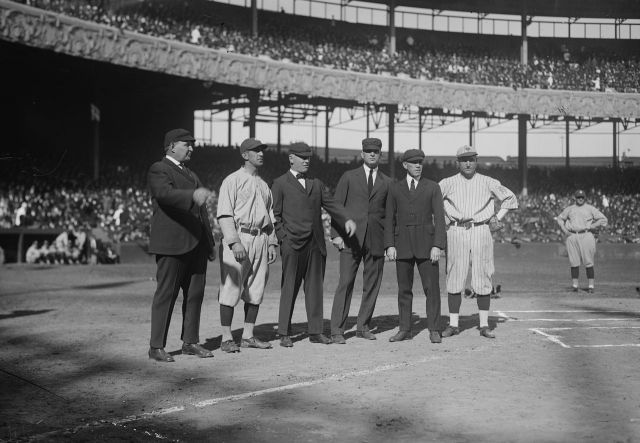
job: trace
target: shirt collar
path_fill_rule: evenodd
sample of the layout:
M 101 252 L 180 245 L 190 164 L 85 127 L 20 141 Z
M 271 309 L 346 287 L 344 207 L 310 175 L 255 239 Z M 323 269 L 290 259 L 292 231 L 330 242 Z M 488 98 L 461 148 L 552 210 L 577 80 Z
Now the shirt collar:
M 406 176 L 406 181 L 409 187 L 411 186 L 411 180 L 415 180 L 415 185 L 417 188 L 418 183 L 420 179 L 421 178 L 415 179 L 408 174 Z
M 182 166 L 177 160 L 170 156 L 166 155 L 165 158 L 166 158 L 179 167 L 183 167 Z
M 378 168 L 373 169 L 369 167 L 365 164 L 363 164 L 364 170 L 365 170 L 365 174 L 368 176 L 370 170 L 373 171 L 373 174 L 376 175 L 378 170 Z

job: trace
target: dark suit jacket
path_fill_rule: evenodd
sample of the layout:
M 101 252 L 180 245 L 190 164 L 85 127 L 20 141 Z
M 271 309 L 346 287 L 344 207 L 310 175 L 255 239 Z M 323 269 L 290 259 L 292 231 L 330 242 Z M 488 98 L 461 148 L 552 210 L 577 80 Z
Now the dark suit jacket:
M 393 246 L 397 249 L 397 259 L 422 258 L 430 258 L 430 250 L 434 246 L 444 250 L 446 243 L 446 234 L 443 199 L 439 185 L 435 182 L 425 178 L 421 178 L 413 195 L 411 195 L 406 179 L 402 179 L 390 185 L 386 206 L 385 231 L 385 248 Z
M 166 158 L 153 164 L 149 169 L 147 179 L 152 198 L 153 210 L 151 221 L 149 252 L 162 255 L 180 255 L 191 251 L 202 241 L 206 242 L 210 256 L 212 256 L 214 244 L 206 209 L 204 205 L 199 208 L 192 200 L 194 190 L 202 185 L 196 174 L 185 167 L 181 169 Z
M 298 250 L 302 248 L 314 237 L 323 255 L 326 255 L 326 250 L 323 227 L 321 217 L 321 207 L 323 207 L 338 224 L 344 225 L 347 219 L 344 207 L 335 201 L 326 187 L 319 179 L 305 179 L 306 190 L 291 173 L 287 172 L 274 180 L 272 188 L 273 200 L 273 212 L 276 220 L 275 225 L 276 234 L 280 243 L 285 243 L 292 248 Z
M 384 230 L 385 208 L 389 186 L 393 181 L 378 169 L 377 175 L 371 195 L 368 192 L 367 178 L 363 165 L 355 169 L 347 171 L 343 174 L 338 183 L 334 197 L 338 202 L 344 205 L 349 218 L 353 220 L 357 226 L 356 234 L 350 238 L 344 233 L 344 225 L 338 225 L 332 221 L 332 237 L 341 236 L 345 241 L 345 249 L 358 250 L 365 245 L 366 235 L 368 230 L 370 244 L 366 245 L 370 253 L 375 256 L 384 256 Z

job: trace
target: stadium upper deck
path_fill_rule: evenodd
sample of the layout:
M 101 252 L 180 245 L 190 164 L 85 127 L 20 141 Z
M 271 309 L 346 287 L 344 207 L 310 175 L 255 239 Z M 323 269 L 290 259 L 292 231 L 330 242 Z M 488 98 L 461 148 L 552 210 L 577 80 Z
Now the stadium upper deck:
M 531 59 L 529 64 L 523 65 L 518 54 L 518 37 L 472 36 L 461 34 L 402 30 L 398 32 L 398 52 L 392 55 L 386 48 L 386 28 L 308 18 L 296 17 L 296 26 L 291 26 L 291 17 L 286 14 L 260 11 L 260 34 L 254 38 L 251 34 L 249 9 L 200 0 L 181 2 L 158 0 L 137 2 L 130 6 L 111 11 L 101 8 L 102 2 L 80 2 L 68 0 L 24 0 L 25 3 L 129 30 L 254 56 L 335 69 L 431 80 L 521 88 L 556 89 L 595 91 L 637 92 L 640 88 L 640 58 L 634 41 L 607 43 L 596 40 L 580 41 L 545 39 L 530 40 Z

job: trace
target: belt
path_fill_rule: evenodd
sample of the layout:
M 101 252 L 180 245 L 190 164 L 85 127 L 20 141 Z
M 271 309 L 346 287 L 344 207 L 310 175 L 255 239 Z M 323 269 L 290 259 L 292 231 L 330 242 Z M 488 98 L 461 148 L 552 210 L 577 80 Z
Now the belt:
M 578 230 L 580 231 L 569 230 L 569 232 L 575 234 L 579 234 L 589 232 L 588 230 Z
M 486 220 L 482 222 L 473 222 L 469 221 L 465 222 L 454 221 L 450 224 L 453 226 L 463 227 L 467 229 L 471 228 L 471 227 L 489 224 L 489 220 Z
M 263 232 L 262 229 L 255 228 L 251 229 L 252 228 L 241 227 L 240 230 L 240 232 L 249 234 L 255 236 L 256 236 L 262 233 Z

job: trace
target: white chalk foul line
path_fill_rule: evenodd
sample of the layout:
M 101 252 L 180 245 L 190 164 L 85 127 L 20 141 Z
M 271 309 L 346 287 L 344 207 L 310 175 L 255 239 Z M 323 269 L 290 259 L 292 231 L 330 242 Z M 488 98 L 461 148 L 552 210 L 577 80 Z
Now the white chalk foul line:
M 558 331 L 562 330 L 583 329 L 640 329 L 640 326 L 587 326 L 583 327 L 551 327 L 549 328 L 543 327 L 537 329 L 543 330 Z
M 567 345 L 560 340 L 559 337 L 551 334 L 548 334 L 537 328 L 530 328 L 530 330 L 534 332 L 543 336 L 552 342 L 558 344 L 564 348 L 571 348 L 571 346 Z
M 508 317 L 510 322 L 583 322 L 606 321 L 635 321 L 640 320 L 640 318 L 585 318 L 581 319 L 559 318 L 544 318 L 522 319 L 512 317 Z
M 503 310 L 495 312 L 500 312 L 507 313 L 505 312 L 516 313 L 601 313 L 604 311 L 590 310 Z M 618 313 L 628 313 L 637 314 L 640 318 L 640 312 L 635 312 L 615 310 L 608 310 L 604 312 L 609 314 Z

